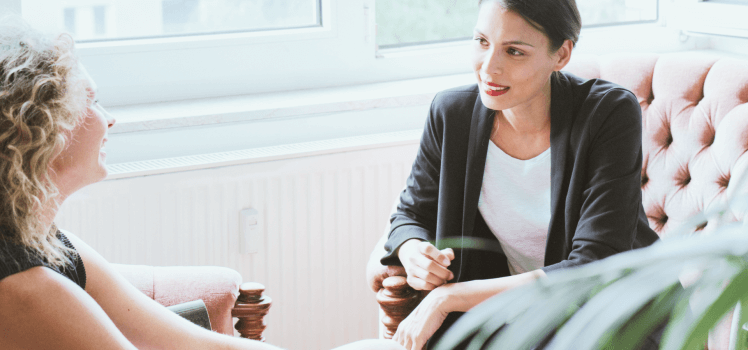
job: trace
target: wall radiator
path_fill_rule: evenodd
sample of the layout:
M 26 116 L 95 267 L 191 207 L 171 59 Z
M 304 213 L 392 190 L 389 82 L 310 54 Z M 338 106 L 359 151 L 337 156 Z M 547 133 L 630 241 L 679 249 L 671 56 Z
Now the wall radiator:
M 67 199 L 57 218 L 57 225 L 75 233 L 111 262 L 162 266 L 179 265 L 213 265 L 233 268 L 241 274 L 244 281 L 262 282 L 267 288 L 266 292 L 273 300 L 265 336 L 268 342 L 288 349 L 327 349 L 360 339 L 378 337 L 378 308 L 374 294 L 365 283 L 365 267 L 370 253 L 383 232 L 392 204 L 403 187 L 416 153 L 420 130 L 367 138 L 353 138 L 264 149 L 158 161 L 111 165 L 109 179 L 85 188 Z M 241 255 L 239 245 L 240 210 L 254 208 L 259 212 L 260 241 L 257 253 Z

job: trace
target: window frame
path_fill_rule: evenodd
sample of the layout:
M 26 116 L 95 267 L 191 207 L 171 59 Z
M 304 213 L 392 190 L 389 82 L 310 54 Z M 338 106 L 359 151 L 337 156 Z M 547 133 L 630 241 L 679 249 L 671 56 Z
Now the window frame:
M 76 48 L 81 60 L 100 88 L 100 99 L 106 107 L 242 95 L 347 86 L 466 73 L 470 72 L 471 40 L 457 41 L 383 49 L 378 50 L 376 44 L 375 0 L 320 0 L 321 27 L 173 37 L 79 43 Z M 694 48 L 693 44 L 681 42 L 677 31 L 664 25 L 662 8 L 668 1 L 659 1 L 657 22 L 587 27 L 582 29 L 580 44 L 575 51 L 600 54 L 624 51 L 664 52 Z M 641 38 L 655 36 L 659 41 L 644 45 L 631 39 L 632 35 Z
M 278 41 L 309 40 L 330 38 L 335 36 L 332 24 L 331 15 L 333 8 L 333 0 L 316 0 L 320 6 L 320 25 L 281 29 L 253 30 L 231 32 L 198 34 L 192 35 L 172 35 L 160 37 L 140 38 L 129 38 L 109 40 L 87 40 L 76 43 L 77 52 L 82 55 L 120 54 L 124 53 L 189 49 L 196 49 L 226 46 L 239 46 L 260 44 Z

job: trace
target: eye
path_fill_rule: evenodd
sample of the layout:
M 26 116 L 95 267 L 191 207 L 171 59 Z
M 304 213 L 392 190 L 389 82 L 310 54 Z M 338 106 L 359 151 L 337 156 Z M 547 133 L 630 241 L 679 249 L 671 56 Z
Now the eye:
M 487 45 L 488 43 L 486 39 L 481 37 L 474 38 L 475 41 L 478 41 L 479 44 L 483 46 Z
M 524 54 L 524 53 L 513 48 L 509 48 L 507 51 L 508 54 L 512 56 L 523 56 Z

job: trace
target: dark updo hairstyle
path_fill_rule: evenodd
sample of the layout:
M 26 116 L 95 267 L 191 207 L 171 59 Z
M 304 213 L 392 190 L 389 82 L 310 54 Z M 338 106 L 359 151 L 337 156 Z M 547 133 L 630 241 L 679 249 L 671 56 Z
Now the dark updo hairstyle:
M 483 3 L 489 1 L 498 2 L 500 6 L 521 16 L 531 25 L 545 34 L 549 39 L 550 43 L 549 48 L 550 52 L 555 52 L 562 46 L 565 40 L 571 40 L 574 46 L 578 40 L 582 24 L 581 19 L 575 0 L 479 0 L 479 6 Z

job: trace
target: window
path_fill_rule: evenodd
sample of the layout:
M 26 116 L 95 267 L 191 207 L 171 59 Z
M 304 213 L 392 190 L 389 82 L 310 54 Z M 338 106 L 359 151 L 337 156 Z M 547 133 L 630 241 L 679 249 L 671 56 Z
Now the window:
M 583 26 L 588 27 L 606 26 L 627 24 L 653 22 L 658 20 L 658 0 L 576 0 L 582 19 Z
M 319 0 L 69 0 L 65 1 L 53 0 L 20 0 L 22 16 L 34 27 L 51 31 L 68 31 L 80 43 L 98 41 L 224 33 L 269 30 L 274 29 L 311 27 L 321 25 Z
M 675 0 L 672 25 L 687 32 L 737 37 L 748 38 L 748 5 L 748 0 Z
M 377 42 L 380 48 L 388 48 L 467 39 L 471 37 L 473 27 L 477 19 L 478 7 L 478 0 L 376 0 Z M 577 0 L 577 5 L 585 28 L 656 21 L 658 17 L 658 0 Z
M 100 101 L 107 107 L 173 101 L 343 86 L 466 73 L 470 72 L 470 40 L 457 40 L 470 37 L 477 15 L 477 0 L 421 0 L 416 4 L 440 4 L 441 25 L 430 24 L 422 17 L 429 13 L 415 8 L 403 9 L 405 3 L 417 3 L 413 0 L 67 0 L 0 0 L 0 13 L 15 12 L 29 18 L 33 26 L 44 31 L 54 31 L 68 27 L 78 40 L 77 51 L 83 63 L 100 88 Z M 645 24 L 631 26 L 601 25 L 613 15 L 598 11 L 586 16 L 597 16 L 600 26 L 584 29 L 576 52 L 605 53 L 627 51 L 672 51 L 688 45 L 678 41 L 678 32 L 650 20 L 657 17 L 657 4 L 664 6 L 671 1 L 643 0 L 577 0 L 595 5 L 600 1 L 619 1 L 628 10 L 614 18 L 619 23 L 650 21 Z M 206 20 L 204 16 L 240 16 L 243 3 L 271 3 L 286 20 L 262 22 L 239 29 L 238 24 L 247 24 L 242 20 Z M 56 8 L 54 18 L 42 22 L 32 11 L 51 11 Z M 215 5 L 203 12 L 203 4 L 227 4 L 232 11 L 222 13 Z M 165 7 L 186 4 L 183 11 L 164 11 Z M 127 11 L 137 14 L 121 20 Z M 415 29 L 408 33 L 408 25 Z

